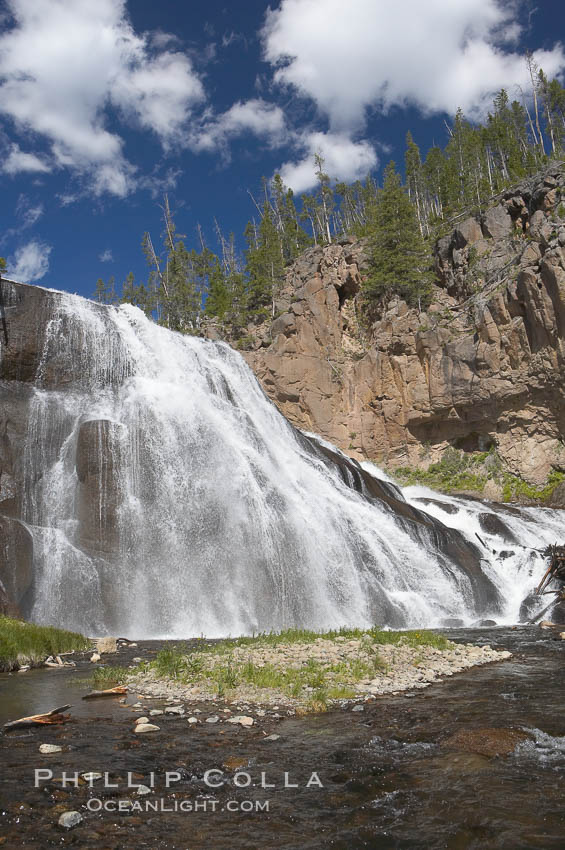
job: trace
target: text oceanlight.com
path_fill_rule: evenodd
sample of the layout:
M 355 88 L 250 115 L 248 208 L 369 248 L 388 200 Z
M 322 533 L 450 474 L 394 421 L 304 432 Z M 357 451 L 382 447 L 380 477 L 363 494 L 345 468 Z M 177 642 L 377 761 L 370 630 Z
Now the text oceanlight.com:
M 90 812 L 124 812 L 131 813 L 140 812 L 163 813 L 174 813 L 178 812 L 191 813 L 203 812 L 208 813 L 225 812 L 269 812 L 270 800 L 236 800 L 232 799 L 222 802 L 216 799 L 182 800 L 171 800 L 159 798 L 145 800 L 115 799 L 103 800 L 99 798 L 90 798 L 85 805 Z

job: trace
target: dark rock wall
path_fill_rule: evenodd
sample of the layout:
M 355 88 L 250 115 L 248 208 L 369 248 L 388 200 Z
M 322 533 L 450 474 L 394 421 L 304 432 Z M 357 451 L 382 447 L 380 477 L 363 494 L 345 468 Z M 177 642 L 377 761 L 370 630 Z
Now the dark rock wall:
M 557 167 L 502 194 L 481 217 L 460 219 L 451 234 L 438 241 L 435 258 L 437 281 L 432 305 L 423 313 L 396 299 L 369 331 L 359 323 L 357 296 L 367 265 L 364 243 L 351 240 L 309 249 L 289 268 L 274 320 L 247 329 L 254 343 L 245 356 L 269 396 L 294 425 L 316 432 L 357 458 L 367 457 L 388 465 L 427 465 L 437 460 L 448 446 L 483 451 L 494 444 L 509 470 L 535 484 L 545 481 L 551 469 L 565 469 L 565 200 L 565 175 L 562 167 Z M 219 333 L 212 325 L 207 334 L 213 337 Z

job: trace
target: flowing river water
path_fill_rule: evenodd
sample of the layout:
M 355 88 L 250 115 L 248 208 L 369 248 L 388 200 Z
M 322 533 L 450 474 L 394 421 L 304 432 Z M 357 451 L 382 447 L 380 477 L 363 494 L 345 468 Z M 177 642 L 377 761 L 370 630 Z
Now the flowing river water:
M 270 710 L 249 729 L 224 723 L 188 725 L 186 718 L 159 717 L 160 732 L 142 736 L 133 734 L 135 694 L 124 707 L 116 699 L 81 702 L 88 685 L 76 681 L 89 665 L 83 660 L 76 670 L 40 670 L 0 676 L 1 721 L 73 702 L 72 721 L 65 726 L 9 732 L 1 738 L 0 825 L 5 847 L 147 848 L 151 850 L 222 850 L 330 848 L 337 850 L 408 848 L 459 850 L 563 848 L 565 832 L 565 711 L 565 642 L 554 632 L 531 627 L 445 631 L 450 639 L 510 649 L 511 660 L 469 670 L 428 688 L 366 702 L 363 711 L 353 711 L 352 704 L 319 715 L 274 717 Z M 88 800 L 99 799 L 113 807 L 119 799 L 162 801 L 165 811 L 88 811 Z M 109 772 L 110 789 L 98 783 L 62 788 L 61 772 Z M 120 663 L 128 663 L 135 654 L 148 660 L 162 643 L 141 641 L 137 647 L 119 652 Z M 56 824 L 63 810 L 78 810 L 85 820 L 65 834 Z M 129 771 L 133 783 L 155 784 L 150 795 L 139 797 L 127 785 Z M 39 743 L 59 743 L 63 752 L 43 757 L 38 753 Z M 206 770 L 217 770 L 226 784 L 216 788 L 205 784 Z M 200 720 L 222 712 L 222 704 L 200 704 Z M 53 777 L 34 788 L 34 769 L 52 770 Z M 166 788 L 166 771 L 176 774 Z M 182 801 L 192 810 L 176 811 Z M 275 732 L 279 739 L 264 740 Z

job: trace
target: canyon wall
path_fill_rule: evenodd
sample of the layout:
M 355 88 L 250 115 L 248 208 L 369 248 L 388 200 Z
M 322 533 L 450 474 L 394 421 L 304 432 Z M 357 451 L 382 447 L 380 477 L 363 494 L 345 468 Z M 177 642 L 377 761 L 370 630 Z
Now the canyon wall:
M 354 457 L 369 458 L 388 467 L 428 465 L 438 459 L 448 446 L 476 452 L 494 446 L 509 471 L 534 484 L 544 482 L 552 469 L 565 470 L 565 204 L 565 175 L 559 166 L 500 195 L 483 214 L 454 221 L 452 233 L 438 241 L 435 251 L 436 282 L 431 305 L 422 312 L 395 298 L 370 327 L 363 326 L 359 314 L 359 291 L 368 266 L 365 243 L 348 239 L 323 247 L 311 247 L 288 269 L 274 319 L 248 328 L 248 350 L 244 354 L 268 395 L 293 424 L 321 435 Z M 207 334 L 216 337 L 219 331 L 212 325 Z

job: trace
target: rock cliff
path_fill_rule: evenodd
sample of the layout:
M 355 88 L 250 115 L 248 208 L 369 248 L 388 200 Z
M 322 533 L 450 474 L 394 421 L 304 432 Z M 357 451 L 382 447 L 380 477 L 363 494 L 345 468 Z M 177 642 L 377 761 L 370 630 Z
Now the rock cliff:
M 359 289 L 368 264 L 364 243 L 348 240 L 309 249 L 288 269 L 274 320 L 249 328 L 247 359 L 267 393 L 293 424 L 320 434 L 356 458 L 369 458 L 390 467 L 427 465 L 439 459 L 448 446 L 470 451 L 484 451 L 493 445 L 509 471 L 536 485 L 546 480 L 552 469 L 565 470 L 565 229 L 565 174 L 557 165 L 498 196 L 483 214 L 454 220 L 452 233 L 438 241 L 435 250 L 436 283 L 431 307 L 421 312 L 396 299 L 370 328 L 363 328 L 359 320 Z

